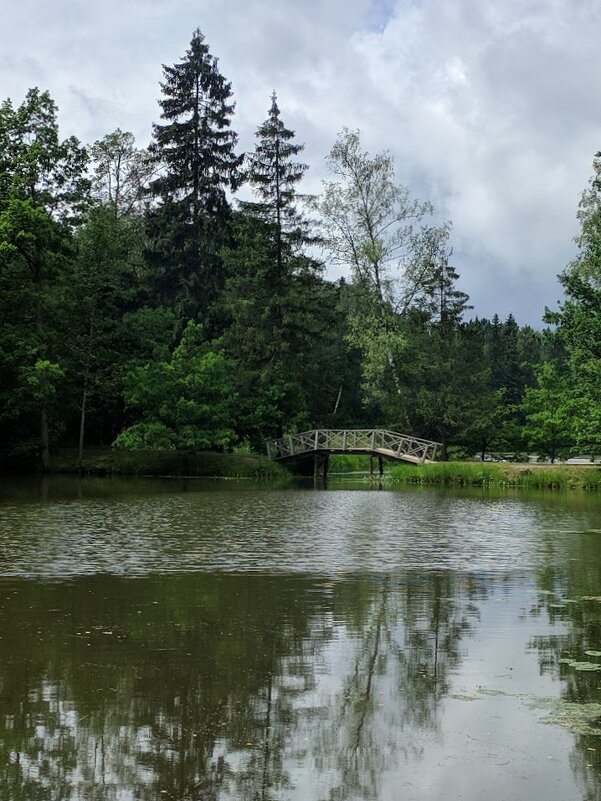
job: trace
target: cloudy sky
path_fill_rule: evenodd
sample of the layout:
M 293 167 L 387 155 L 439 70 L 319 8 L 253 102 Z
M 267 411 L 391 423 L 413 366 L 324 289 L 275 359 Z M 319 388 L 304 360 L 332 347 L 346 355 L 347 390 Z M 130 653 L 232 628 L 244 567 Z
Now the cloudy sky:
M 30 86 L 48 89 L 58 105 L 61 131 L 90 143 L 118 127 L 134 132 L 140 146 L 148 144 L 152 122 L 157 121 L 161 64 L 173 64 L 185 54 L 194 28 L 201 28 L 223 74 L 232 84 L 237 105 L 235 124 L 243 150 L 252 148 L 256 126 L 266 117 L 271 91 L 276 88 L 284 121 L 306 145 L 304 159 L 311 165 L 303 191 L 318 191 L 325 174 L 324 157 L 343 126 L 360 129 L 364 146 L 373 152 L 387 149 L 394 155 L 398 181 L 409 186 L 416 197 L 433 200 L 440 218 L 453 221 L 454 264 L 479 316 L 514 314 L 520 323 L 539 325 L 544 305 L 555 307 L 562 294 L 556 277 L 573 255 L 577 204 L 590 176 L 593 154 L 601 148 L 601 1 L 593 0 L 233 0 L 0 0 L 0 95 L 19 103 Z

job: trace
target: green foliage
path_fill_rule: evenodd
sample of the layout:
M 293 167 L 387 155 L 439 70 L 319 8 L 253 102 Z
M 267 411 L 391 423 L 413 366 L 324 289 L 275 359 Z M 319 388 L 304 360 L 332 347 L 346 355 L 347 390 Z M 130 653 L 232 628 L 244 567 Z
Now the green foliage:
M 213 214 L 215 210 L 226 205 L 225 187 L 235 188 L 239 181 L 239 170 L 242 159 L 233 152 L 237 142 L 237 135 L 230 129 L 234 106 L 231 100 L 231 84 L 220 74 L 216 59 L 212 56 L 201 32 L 197 28 L 182 61 L 172 66 L 163 66 L 164 81 L 161 85 L 163 95 L 159 103 L 165 124 L 154 124 L 153 154 L 167 169 L 155 179 L 152 185 L 153 193 L 178 205 L 190 221 L 197 221 L 202 212 Z
M 572 436 L 580 449 L 595 455 L 601 453 L 601 217 L 601 153 L 597 153 L 593 162 L 593 173 L 587 189 L 582 196 L 578 213 L 581 229 L 576 241 L 578 248 L 577 256 L 560 277 L 567 297 L 557 312 L 546 311 L 546 320 L 558 325 L 558 336 L 568 355 L 571 426 Z
M 122 432 L 115 441 L 115 446 L 135 449 L 148 448 L 160 450 L 171 449 L 199 449 L 228 446 L 235 440 L 231 424 L 234 403 L 232 366 L 223 353 L 204 341 L 201 326 L 190 321 L 185 330 L 181 341 L 169 361 L 155 362 L 133 369 L 126 378 L 125 399 L 128 407 L 136 411 L 141 418 Z
M 0 319 L 3 323 L 3 341 L 0 347 L 0 374 L 3 380 L 0 395 L 0 439 L 6 451 L 22 450 L 22 442 L 30 442 L 40 449 L 42 468 L 48 467 L 50 438 L 53 428 L 49 415 L 49 405 L 54 396 L 58 374 L 51 374 L 63 361 L 60 331 L 61 285 L 73 257 L 72 232 L 88 202 L 89 182 L 85 174 L 87 153 L 74 137 L 60 140 L 55 105 L 47 92 L 31 89 L 22 104 L 15 109 L 9 99 L 0 106 L 0 288 Z M 32 403 L 38 404 L 33 416 Z
M 95 142 L 91 150 L 91 156 L 93 163 L 93 171 L 92 188 L 94 196 L 104 205 L 110 207 L 116 217 L 138 213 L 143 210 L 143 199 L 148 187 L 148 183 L 154 173 L 155 167 L 148 152 L 136 148 L 133 134 L 118 129 Z
M 356 308 L 351 310 L 348 338 L 350 344 L 362 353 L 363 388 L 366 401 L 385 403 L 387 414 L 404 426 L 408 425 L 407 394 L 402 386 L 401 373 L 406 341 L 401 324 L 403 315 L 423 294 L 430 271 L 432 250 L 446 231 L 427 224 L 432 205 L 413 200 L 407 188 L 396 183 L 393 162 L 388 152 L 372 156 L 361 148 L 359 133 L 344 128 L 326 160 L 335 180 L 325 183 L 322 198 L 316 206 L 321 217 L 323 239 L 333 262 L 349 268 L 354 282 L 361 290 Z M 392 382 L 393 392 L 381 389 L 388 382 Z
M 225 278 L 220 253 L 228 238 L 229 207 L 226 191 L 239 185 L 242 157 L 235 154 L 237 135 L 230 128 L 235 105 L 231 100 L 231 86 L 218 71 L 217 60 L 211 54 L 200 31 L 196 29 L 184 58 L 178 64 L 163 67 L 162 97 L 159 101 L 164 123 L 153 125 L 153 142 L 150 148 L 158 173 L 150 185 L 150 191 L 156 201 L 147 217 L 147 228 L 149 239 L 148 259 L 152 268 L 156 305 L 170 305 L 176 312 L 183 328 L 188 319 L 202 319 L 211 334 L 221 329 L 221 313 L 219 301 Z
M 229 324 L 224 340 L 228 352 L 236 364 L 237 390 L 240 400 L 237 423 L 238 434 L 257 445 L 268 436 L 281 436 L 285 429 L 296 430 L 308 427 L 322 415 L 323 371 L 333 367 L 332 331 L 328 324 L 333 320 L 336 299 L 320 276 L 321 264 L 303 253 L 302 246 L 311 240 L 308 223 L 298 213 L 296 187 L 307 166 L 291 160 L 303 147 L 294 143 L 294 132 L 284 127 L 274 94 L 268 118 L 257 130 L 258 143 L 249 159 L 248 180 L 258 198 L 257 202 L 244 202 L 233 220 L 231 246 L 224 249 L 223 258 L 228 274 L 224 296 Z
M 59 449 L 51 462 L 51 471 L 57 473 L 81 473 L 94 475 L 194 476 L 263 479 L 277 479 L 288 484 L 293 480 L 290 472 L 280 465 L 267 459 L 267 457 L 248 454 L 241 455 L 211 451 L 198 451 L 192 452 L 172 449 L 162 450 L 150 449 L 142 450 L 119 448 L 106 448 L 100 449 L 91 447 L 80 461 L 76 449 Z
M 56 396 L 56 385 L 58 381 L 64 377 L 64 373 L 58 364 L 51 363 L 48 359 L 36 361 L 33 367 L 27 367 L 23 368 L 24 382 L 27 388 L 27 394 L 30 401 L 34 407 L 41 404 L 51 402 Z
M 223 340 L 228 353 L 236 365 L 236 385 L 239 398 L 238 429 L 241 436 L 256 444 L 268 436 L 281 435 L 285 427 L 303 430 L 318 416 L 318 393 L 323 392 L 321 379 L 324 369 L 333 360 L 328 348 L 333 332 L 327 325 L 334 315 L 335 295 L 322 280 L 312 260 L 292 250 L 290 243 L 284 239 L 278 244 L 277 227 L 254 216 L 237 214 L 234 228 L 235 247 L 224 250 L 224 260 L 231 276 L 227 283 L 224 297 L 230 323 Z M 277 257 L 279 244 L 282 268 L 278 274 Z
M 88 153 L 75 138 L 60 139 L 56 107 L 48 93 L 31 88 L 22 104 L 0 103 L 0 454 L 38 452 L 46 468 L 51 444 L 78 445 L 80 466 L 85 463 L 85 448 L 117 443 L 132 452 L 175 454 L 206 448 L 231 448 L 238 439 L 261 451 L 266 438 L 313 427 L 385 427 L 441 441 L 443 456 L 501 451 L 520 452 L 527 444 L 554 458 L 568 448 L 601 455 L 601 157 L 594 157 L 593 175 L 579 207 L 578 255 L 560 278 L 567 297 L 558 312 L 546 314 L 558 331 L 520 327 L 514 318 L 464 321 L 470 307 L 451 259 L 450 224 L 433 225 L 431 204 L 414 200 L 408 188 L 397 182 L 391 155 L 364 152 L 358 132 L 343 130 L 327 158 L 332 174 L 310 220 L 300 212 L 306 199 L 298 190 L 307 165 L 296 160 L 303 147 L 282 120 L 275 92 L 251 154 L 237 156 L 232 90 L 198 29 L 181 61 L 165 67 L 160 100 L 161 118 L 148 151 L 137 148 L 132 134 L 117 129 L 95 142 Z M 349 269 L 348 280 L 330 283 L 315 256 L 314 224 L 318 223 L 330 264 Z M 231 210 L 229 194 L 247 180 L 255 197 Z
M 523 435 L 532 447 L 538 449 L 540 453 L 551 458 L 552 463 L 557 458 L 560 450 L 569 446 L 573 441 L 573 404 L 570 397 L 568 379 L 551 363 L 544 363 L 537 372 L 537 385 L 526 389 L 522 407 L 524 411 L 526 419 Z
M 369 471 L 369 456 L 361 455 L 334 454 L 329 457 L 329 467 L 328 474 L 344 473 L 365 473 Z M 377 471 L 377 462 L 375 468 Z M 388 462 L 388 467 L 391 465 Z
M 0 202 L 3 206 L 8 199 L 30 200 L 35 208 L 44 210 L 52 220 L 59 223 L 74 224 L 87 204 L 90 183 L 85 174 L 88 156 L 86 151 L 73 136 L 60 141 L 56 116 L 57 109 L 48 92 L 34 88 L 29 90 L 23 103 L 16 110 L 9 99 L 4 101 L 0 107 Z
M 274 91 L 268 117 L 257 130 L 258 141 L 253 154 L 247 156 L 249 165 L 246 176 L 251 187 L 260 200 L 254 203 L 244 202 L 239 205 L 246 212 L 276 226 L 276 234 L 279 239 L 276 249 L 276 266 L 279 272 L 282 268 L 281 257 L 281 240 L 285 238 L 289 241 L 301 242 L 307 238 L 306 223 L 302 219 L 297 208 L 298 198 L 295 189 L 309 165 L 291 160 L 303 150 L 305 146 L 294 142 L 294 131 L 287 129 L 281 119 L 276 95 Z

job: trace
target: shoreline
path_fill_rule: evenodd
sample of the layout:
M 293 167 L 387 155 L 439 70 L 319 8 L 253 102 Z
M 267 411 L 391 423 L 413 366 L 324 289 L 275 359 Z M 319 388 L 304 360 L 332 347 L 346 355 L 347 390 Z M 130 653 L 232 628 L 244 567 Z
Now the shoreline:
M 52 457 L 48 475 L 115 476 L 194 478 L 241 478 L 265 480 L 276 479 L 294 479 L 298 477 L 285 467 L 261 455 L 204 451 L 193 452 L 173 451 L 133 451 L 99 447 L 86 452 L 80 466 L 76 449 L 59 449 Z M 490 463 L 459 461 L 414 465 L 387 461 L 382 479 L 387 484 L 398 485 L 500 488 L 596 491 L 601 490 L 601 464 L 577 464 Z M 366 457 L 341 458 L 332 457 L 330 476 L 337 479 L 368 477 Z M 0 476 L 43 475 L 33 460 L 15 460 L 0 463 Z M 374 472 L 373 480 L 381 478 Z

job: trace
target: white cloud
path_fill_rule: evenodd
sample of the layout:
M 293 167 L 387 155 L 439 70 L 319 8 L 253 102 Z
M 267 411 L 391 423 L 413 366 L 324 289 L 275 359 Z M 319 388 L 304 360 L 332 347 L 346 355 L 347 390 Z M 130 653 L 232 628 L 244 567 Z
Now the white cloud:
M 372 150 L 390 149 L 396 159 L 398 177 L 420 197 L 434 200 L 442 217 L 453 219 L 456 266 L 479 314 L 514 312 L 520 321 L 538 322 L 544 304 L 553 304 L 562 295 L 555 276 L 572 256 L 577 200 L 587 181 L 593 153 L 601 147 L 601 48 L 601 7 L 596 0 L 569 3 L 565 0 L 496 0 L 495 4 L 472 0 L 289 0 L 275 4 L 270 0 L 107 0 L 92 5 L 85 0 L 22 0 L 3 9 L 0 36 L 0 94 L 18 102 L 31 84 L 49 89 L 59 106 L 62 130 L 90 142 L 117 127 L 132 130 L 141 144 L 148 142 L 152 122 L 157 120 L 161 63 L 174 63 L 184 54 L 194 28 L 201 28 L 226 77 L 232 81 L 237 103 L 236 127 L 243 147 L 251 147 L 255 129 L 266 116 L 271 90 L 277 89 L 284 120 L 306 144 L 305 158 L 313 167 L 307 178 L 307 192 L 319 189 L 325 155 L 343 125 L 361 128 L 364 145 Z

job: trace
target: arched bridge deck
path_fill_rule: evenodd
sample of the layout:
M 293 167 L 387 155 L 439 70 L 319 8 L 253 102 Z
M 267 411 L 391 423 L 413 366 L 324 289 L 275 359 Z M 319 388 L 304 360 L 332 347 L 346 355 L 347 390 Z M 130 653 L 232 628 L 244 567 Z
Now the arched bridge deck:
M 440 443 L 382 429 L 347 430 L 327 430 L 322 429 L 302 432 L 266 442 L 269 459 L 285 462 L 315 455 L 327 456 L 332 453 L 365 454 L 416 464 L 430 463 L 434 461 Z

